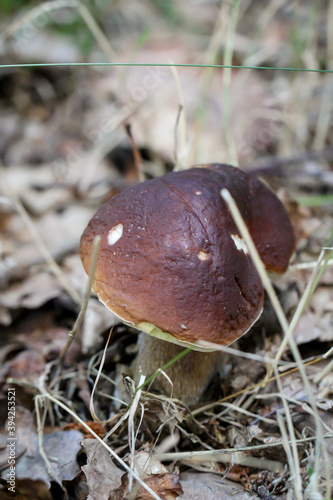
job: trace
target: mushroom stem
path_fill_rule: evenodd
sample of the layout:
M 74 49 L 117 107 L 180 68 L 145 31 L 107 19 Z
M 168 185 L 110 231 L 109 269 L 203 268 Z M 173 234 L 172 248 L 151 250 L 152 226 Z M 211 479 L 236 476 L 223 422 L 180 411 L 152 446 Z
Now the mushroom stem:
M 209 352 L 202 352 L 191 350 L 188 354 L 168 368 L 166 373 L 172 382 L 172 387 L 168 379 L 161 374 L 157 376 L 154 382 L 154 388 L 158 389 L 161 393 L 181 400 L 188 405 L 197 403 L 202 397 L 205 390 L 219 368 L 223 354 L 219 351 Z M 139 349 L 137 356 L 132 364 L 133 374 L 136 381 L 140 368 L 144 375 L 148 376 L 154 373 L 182 351 L 184 348 L 170 342 L 161 340 L 145 333 L 140 333 L 138 341 Z

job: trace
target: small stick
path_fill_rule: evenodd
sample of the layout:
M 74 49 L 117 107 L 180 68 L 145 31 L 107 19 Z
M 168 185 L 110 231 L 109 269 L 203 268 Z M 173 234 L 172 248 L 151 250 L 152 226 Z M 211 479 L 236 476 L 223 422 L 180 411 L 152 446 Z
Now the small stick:
M 145 181 L 145 176 L 142 165 L 142 160 L 141 155 L 132 135 L 131 126 L 128 122 L 126 125 L 125 123 L 125 129 L 128 136 L 131 142 L 133 153 L 135 167 L 136 169 L 139 182 L 141 182 Z

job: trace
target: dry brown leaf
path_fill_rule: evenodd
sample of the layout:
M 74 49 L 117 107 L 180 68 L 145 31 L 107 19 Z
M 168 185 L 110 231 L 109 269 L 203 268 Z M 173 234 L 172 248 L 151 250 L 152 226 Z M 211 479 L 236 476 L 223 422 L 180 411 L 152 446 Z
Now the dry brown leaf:
M 107 308 L 102 303 L 97 300 L 91 299 L 88 304 L 88 305 L 82 330 L 82 343 L 83 353 L 101 344 L 101 334 L 115 325 L 120 323 L 120 320 Z
M 61 286 L 54 276 L 48 272 L 41 272 L 37 274 L 32 274 L 20 283 L 15 284 L 3 291 L 0 297 L 0 303 L 4 308 L 11 309 L 16 309 L 21 307 L 29 309 L 39 308 L 43 304 L 59 295 L 61 290 Z
M 27 383 L 31 383 L 37 387 L 37 381 L 44 371 L 45 367 L 45 360 L 41 353 L 32 349 L 27 349 L 17 354 L 14 359 L 12 359 L 3 365 L 0 370 L 0 380 L 3 380 L 9 377 L 18 380 L 23 380 Z
M 331 299 L 332 293 L 328 291 L 326 299 L 320 307 L 318 311 L 311 307 L 311 309 L 304 312 L 299 321 L 295 329 L 294 334 L 295 339 L 298 345 L 305 344 L 312 341 L 327 342 L 333 342 L 333 312 L 329 310 L 322 311 L 326 303 L 329 308 L 331 305 Z
M 246 492 L 241 484 L 235 483 L 225 479 L 221 481 L 221 476 L 208 473 L 203 473 L 199 474 L 194 472 L 185 472 L 180 475 L 180 481 L 183 491 L 183 495 L 181 496 L 181 500 L 220 500 L 224 499 L 241 500 L 247 500 L 251 498 L 250 494 Z
M 177 474 L 171 474 L 167 468 L 158 460 L 145 451 L 141 451 L 135 454 L 135 465 L 134 469 L 140 478 L 144 480 L 146 484 L 164 500 L 173 500 L 183 492 L 179 482 L 179 478 Z M 138 500 L 152 500 L 152 496 L 142 487 L 139 488 L 137 495 Z
M 73 423 L 66 424 L 63 428 L 62 430 L 68 431 L 69 430 L 77 430 L 81 432 L 84 436 L 84 439 L 94 439 L 91 433 L 87 430 L 85 426 L 78 422 L 71 422 Z M 89 428 L 93 430 L 95 434 L 97 434 L 102 440 L 106 434 L 106 430 L 104 425 L 100 423 L 92 421 L 87 421 L 85 422 L 89 427 Z
M 29 411 L 22 407 L 17 406 L 16 411 L 16 435 L 19 448 L 20 449 L 16 450 L 18 459 L 16 465 L 16 479 L 24 479 L 41 480 L 50 488 L 50 481 L 55 479 L 49 474 L 44 460 L 39 451 L 38 437 L 35 428 L 33 416 Z M 57 431 L 43 436 L 43 445 L 44 451 L 49 460 L 54 473 L 59 481 L 71 481 L 76 475 L 80 469 L 76 459 L 78 453 L 81 449 L 81 443 L 83 436 L 79 431 L 72 430 L 70 431 Z M 1 451 L 1 461 L 6 460 L 7 449 Z M 6 479 L 7 469 L 2 472 L 2 477 Z
M 15 482 L 15 500 L 52 500 L 53 498 L 51 493 L 48 487 L 44 482 L 39 480 L 23 479 L 17 479 Z M 9 500 L 13 498 L 13 493 L 7 489 L 8 484 L 3 486 L 0 482 L 0 498 L 3 500 Z
M 333 410 L 333 373 L 330 373 L 324 377 L 320 382 L 318 387 L 319 391 L 317 394 L 317 406 L 321 409 L 326 411 Z M 332 424 L 333 422 L 333 416 L 332 418 Z
M 144 480 L 145 484 L 151 488 L 162 500 L 175 500 L 181 496 L 183 492 L 182 488 L 179 482 L 179 475 L 169 473 L 160 475 L 158 474 L 150 476 Z M 122 479 L 122 486 L 110 496 L 108 500 L 128 500 L 132 494 L 136 500 L 153 500 L 152 496 L 144 487 L 139 485 L 134 481 L 132 492 L 128 492 L 128 476 L 124 476 Z
M 80 238 L 84 228 L 93 214 L 94 210 L 80 205 L 66 207 L 68 208 L 60 213 L 51 211 L 39 218 L 35 223 L 36 230 L 55 260 L 59 260 L 78 249 Z M 44 264 L 44 260 L 38 247 L 30 234 L 26 229 L 22 221 L 19 216 L 13 214 L 10 218 L 6 228 L 0 265 L 0 281 L 4 284 L 15 278 L 21 278 L 27 276 L 30 268 L 37 265 Z M 82 276 L 86 276 L 85 275 L 82 269 Z
M 0 370 L 0 381 L 4 381 L 8 377 L 29 383 L 37 387 L 39 377 L 44 373 L 46 363 L 55 359 L 58 357 L 68 338 L 68 329 L 56 327 L 52 328 L 39 324 L 32 328 L 28 327 L 26 332 L 15 335 L 15 342 L 12 338 L 12 343 L 5 346 L 0 350 L 0 359 L 2 363 Z M 73 365 L 77 360 L 80 353 L 80 344 L 79 340 L 72 345 L 65 358 L 65 362 L 69 365 Z M 25 385 L 19 388 L 24 391 Z
M 125 473 L 116 466 L 113 461 L 109 452 L 95 439 L 86 439 L 82 442 L 87 454 L 87 465 L 82 466 L 82 470 L 86 476 L 89 490 L 88 500 L 108 500 L 111 493 L 116 491 L 121 485 L 121 478 Z

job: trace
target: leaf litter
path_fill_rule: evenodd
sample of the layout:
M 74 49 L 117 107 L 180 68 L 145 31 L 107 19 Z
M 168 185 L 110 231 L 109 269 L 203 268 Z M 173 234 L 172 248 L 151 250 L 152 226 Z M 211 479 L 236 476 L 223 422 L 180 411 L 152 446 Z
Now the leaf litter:
M 333 463 L 333 395 L 331 358 L 323 356 L 333 347 L 333 266 L 328 265 L 296 327 L 293 336 L 301 354 L 323 431 L 322 467 L 318 470 L 314 411 L 288 344 L 283 352 L 277 375 L 265 358 L 276 358 L 281 344 L 281 329 L 275 313 L 266 299 L 264 315 L 250 336 L 241 340 L 235 348 L 262 357 L 262 361 L 225 354 L 223 370 L 212 382 L 202 402 L 191 408 L 165 395 L 154 394 L 149 386 L 143 387 L 134 407 L 135 381 L 131 381 L 131 363 L 136 353 L 137 333 L 120 322 L 91 296 L 82 330 L 67 353 L 61 371 L 57 363 L 79 311 L 80 301 L 71 296 L 45 259 L 2 182 L 0 188 L 1 232 L 0 255 L 1 394 L 0 417 L 4 426 L 0 446 L 2 469 L 0 495 L 6 495 L 6 410 L 8 386 L 16 389 L 17 457 L 17 491 L 32 498 L 69 498 L 144 499 L 291 498 L 296 490 L 295 471 L 301 480 L 304 496 L 322 498 L 328 481 L 325 463 Z M 60 267 L 70 288 L 83 300 L 86 279 L 78 256 L 79 238 L 88 220 L 106 199 L 137 181 L 128 140 L 121 124 L 130 120 L 147 175 L 156 176 L 167 172 L 173 163 L 174 134 L 179 98 L 170 69 L 131 68 L 108 71 L 93 68 L 73 73 L 62 67 L 0 73 L 1 128 L 0 151 L 6 177 L 55 263 Z M 283 199 L 293 220 L 298 242 L 296 255 L 286 276 L 272 279 L 285 313 L 290 321 L 303 294 L 322 246 L 332 246 L 333 214 L 324 197 L 331 193 L 332 158 L 329 131 L 319 119 L 329 75 L 318 76 L 233 70 L 230 90 L 230 120 L 227 134 L 221 123 L 226 105 L 222 98 L 221 70 L 177 69 L 187 116 L 188 163 L 236 161 L 244 168 L 259 168 L 263 160 L 268 166 L 264 177 Z M 212 33 L 219 33 L 217 5 L 211 1 L 192 10 L 187 2 L 167 13 L 133 1 L 137 19 L 122 6 L 104 7 L 105 30 L 119 31 L 115 56 L 118 61 L 132 60 L 138 50 L 138 60 L 169 61 L 218 60 L 227 42 L 222 32 L 223 45 L 210 43 Z M 326 59 L 325 6 L 307 22 L 318 22 L 317 41 L 293 40 L 290 34 L 297 32 L 300 18 L 291 15 L 286 1 L 276 11 L 253 0 L 240 8 L 239 23 L 234 36 L 233 63 L 292 66 L 295 42 L 306 64 Z M 40 61 L 59 59 L 79 60 L 82 47 L 48 28 L 36 30 L 23 55 L 16 38 L 11 57 L 19 61 L 35 56 L 37 47 Z M 142 23 L 152 18 L 170 44 L 167 50 L 154 29 L 143 47 L 135 49 Z M 34 397 L 43 395 L 45 403 L 36 429 Z M 114 133 L 102 131 L 101 120 L 116 116 Z M 100 370 L 102 353 L 110 328 L 114 330 Z M 95 412 L 102 423 L 91 422 L 91 398 Z M 312 195 L 323 201 L 315 206 L 307 203 Z M 256 29 L 266 43 L 258 43 L 252 30 Z M 100 440 L 124 461 L 122 466 Z M 168 22 L 176 31 L 179 41 L 167 30 Z M 148 91 L 142 84 L 149 74 L 151 86 Z M 290 163 L 276 167 L 276 162 L 289 157 Z M 4 61 L 7 52 L 1 45 L 0 60 Z M 304 150 L 303 161 L 292 162 Z M 181 25 L 185 15 L 192 25 Z

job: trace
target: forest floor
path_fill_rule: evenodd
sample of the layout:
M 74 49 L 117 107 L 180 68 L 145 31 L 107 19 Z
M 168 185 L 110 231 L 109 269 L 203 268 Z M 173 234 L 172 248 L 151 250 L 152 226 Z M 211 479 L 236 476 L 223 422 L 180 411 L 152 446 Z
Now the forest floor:
M 333 270 L 330 259 L 333 236 L 333 73 L 282 69 L 327 70 L 333 68 L 333 1 L 278 1 L 263 3 L 258 0 L 165 2 L 157 0 L 115 2 L 58 0 L 37 5 L 33 2 L 4 2 L 0 8 L 0 64 L 37 64 L 29 67 L 0 67 L 0 419 L 3 430 L 0 435 L 0 498 L 12 498 L 27 499 L 152 499 L 185 499 L 332 499 L 333 427 Z M 295 228 L 297 247 L 288 270 L 282 277 L 271 277 L 288 322 L 297 317 L 282 353 L 278 353 L 284 334 L 268 297 L 261 321 L 236 347 L 239 352 L 225 354 L 224 377 L 216 376 L 201 402 L 189 408 L 180 401 L 136 387 L 130 405 L 123 401 L 124 385 L 137 351 L 138 332 L 124 325 L 91 294 L 84 322 L 60 367 L 59 358 L 80 311 L 88 281 L 79 257 L 80 237 L 90 218 L 106 200 L 139 181 L 125 124 L 130 124 L 146 177 L 156 177 L 177 168 L 213 162 L 234 164 L 266 181 L 285 204 Z M 251 68 L 166 67 L 169 63 L 246 66 Z M 131 66 L 74 66 L 78 62 L 135 63 Z M 111 328 L 112 335 L 104 360 L 103 353 Z M 290 338 L 303 362 L 297 362 Z M 49 66 L 63 61 L 71 65 Z M 138 63 L 153 64 L 142 68 Z

